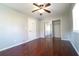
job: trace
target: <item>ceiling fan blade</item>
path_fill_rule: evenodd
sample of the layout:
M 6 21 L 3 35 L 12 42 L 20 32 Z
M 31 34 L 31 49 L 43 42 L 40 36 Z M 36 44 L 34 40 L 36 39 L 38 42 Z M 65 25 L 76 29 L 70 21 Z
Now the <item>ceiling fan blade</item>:
M 32 4 L 38 7 L 41 7 L 35 3 Z
M 44 9 L 43 10 L 49 13 L 51 13 L 51 11 Z
M 41 9 L 37 9 L 35 10 L 31 11 L 34 12 L 39 10 Z
M 52 4 L 48 3 L 44 6 L 47 7 L 51 5 Z

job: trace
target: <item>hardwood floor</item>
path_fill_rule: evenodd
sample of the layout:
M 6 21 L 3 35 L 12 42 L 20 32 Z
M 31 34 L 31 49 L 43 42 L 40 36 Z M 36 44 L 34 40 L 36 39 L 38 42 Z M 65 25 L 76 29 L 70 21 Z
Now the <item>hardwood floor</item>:
M 69 41 L 61 40 L 57 38 L 51 39 L 47 38 L 49 39 L 43 38 L 39 38 L 41 39 L 37 39 L 24 44 L 17 46 L 7 50 L 0 52 L 0 55 L 3 56 L 77 56 L 78 55 L 74 49 Z

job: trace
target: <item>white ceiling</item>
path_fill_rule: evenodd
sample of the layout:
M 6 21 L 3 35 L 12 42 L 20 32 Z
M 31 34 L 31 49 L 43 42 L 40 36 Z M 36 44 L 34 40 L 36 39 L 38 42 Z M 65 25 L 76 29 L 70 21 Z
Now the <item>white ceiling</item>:
M 41 17 L 38 11 L 37 11 L 33 13 L 32 14 L 32 10 L 34 10 L 35 6 L 31 3 L 6 3 L 3 5 L 5 5 L 11 8 L 20 12 L 28 15 L 34 17 L 42 19 L 41 18 Z M 51 11 L 51 13 L 48 13 L 44 12 L 42 16 L 47 17 L 52 16 L 50 17 L 54 16 L 58 16 L 62 14 L 66 11 L 72 9 L 69 7 L 73 7 L 71 6 L 75 4 L 73 3 L 51 3 L 51 7 L 50 5 L 47 9 Z

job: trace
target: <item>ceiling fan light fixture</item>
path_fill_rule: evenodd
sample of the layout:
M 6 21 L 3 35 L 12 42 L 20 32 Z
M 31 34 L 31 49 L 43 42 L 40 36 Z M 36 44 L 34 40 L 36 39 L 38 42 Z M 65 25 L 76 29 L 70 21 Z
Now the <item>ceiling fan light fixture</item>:
M 42 13 L 45 11 L 42 9 L 40 9 L 39 12 Z

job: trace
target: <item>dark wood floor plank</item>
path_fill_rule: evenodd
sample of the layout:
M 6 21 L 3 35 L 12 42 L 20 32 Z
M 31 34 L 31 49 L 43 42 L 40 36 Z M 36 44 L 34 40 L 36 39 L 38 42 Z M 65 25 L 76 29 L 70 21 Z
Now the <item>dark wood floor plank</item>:
M 0 56 L 77 56 L 78 55 L 69 41 L 62 40 L 58 38 L 39 38 L 41 39 L 37 39 L 24 44 L 14 47 L 10 49 L 8 49 L 4 51 L 0 52 Z

